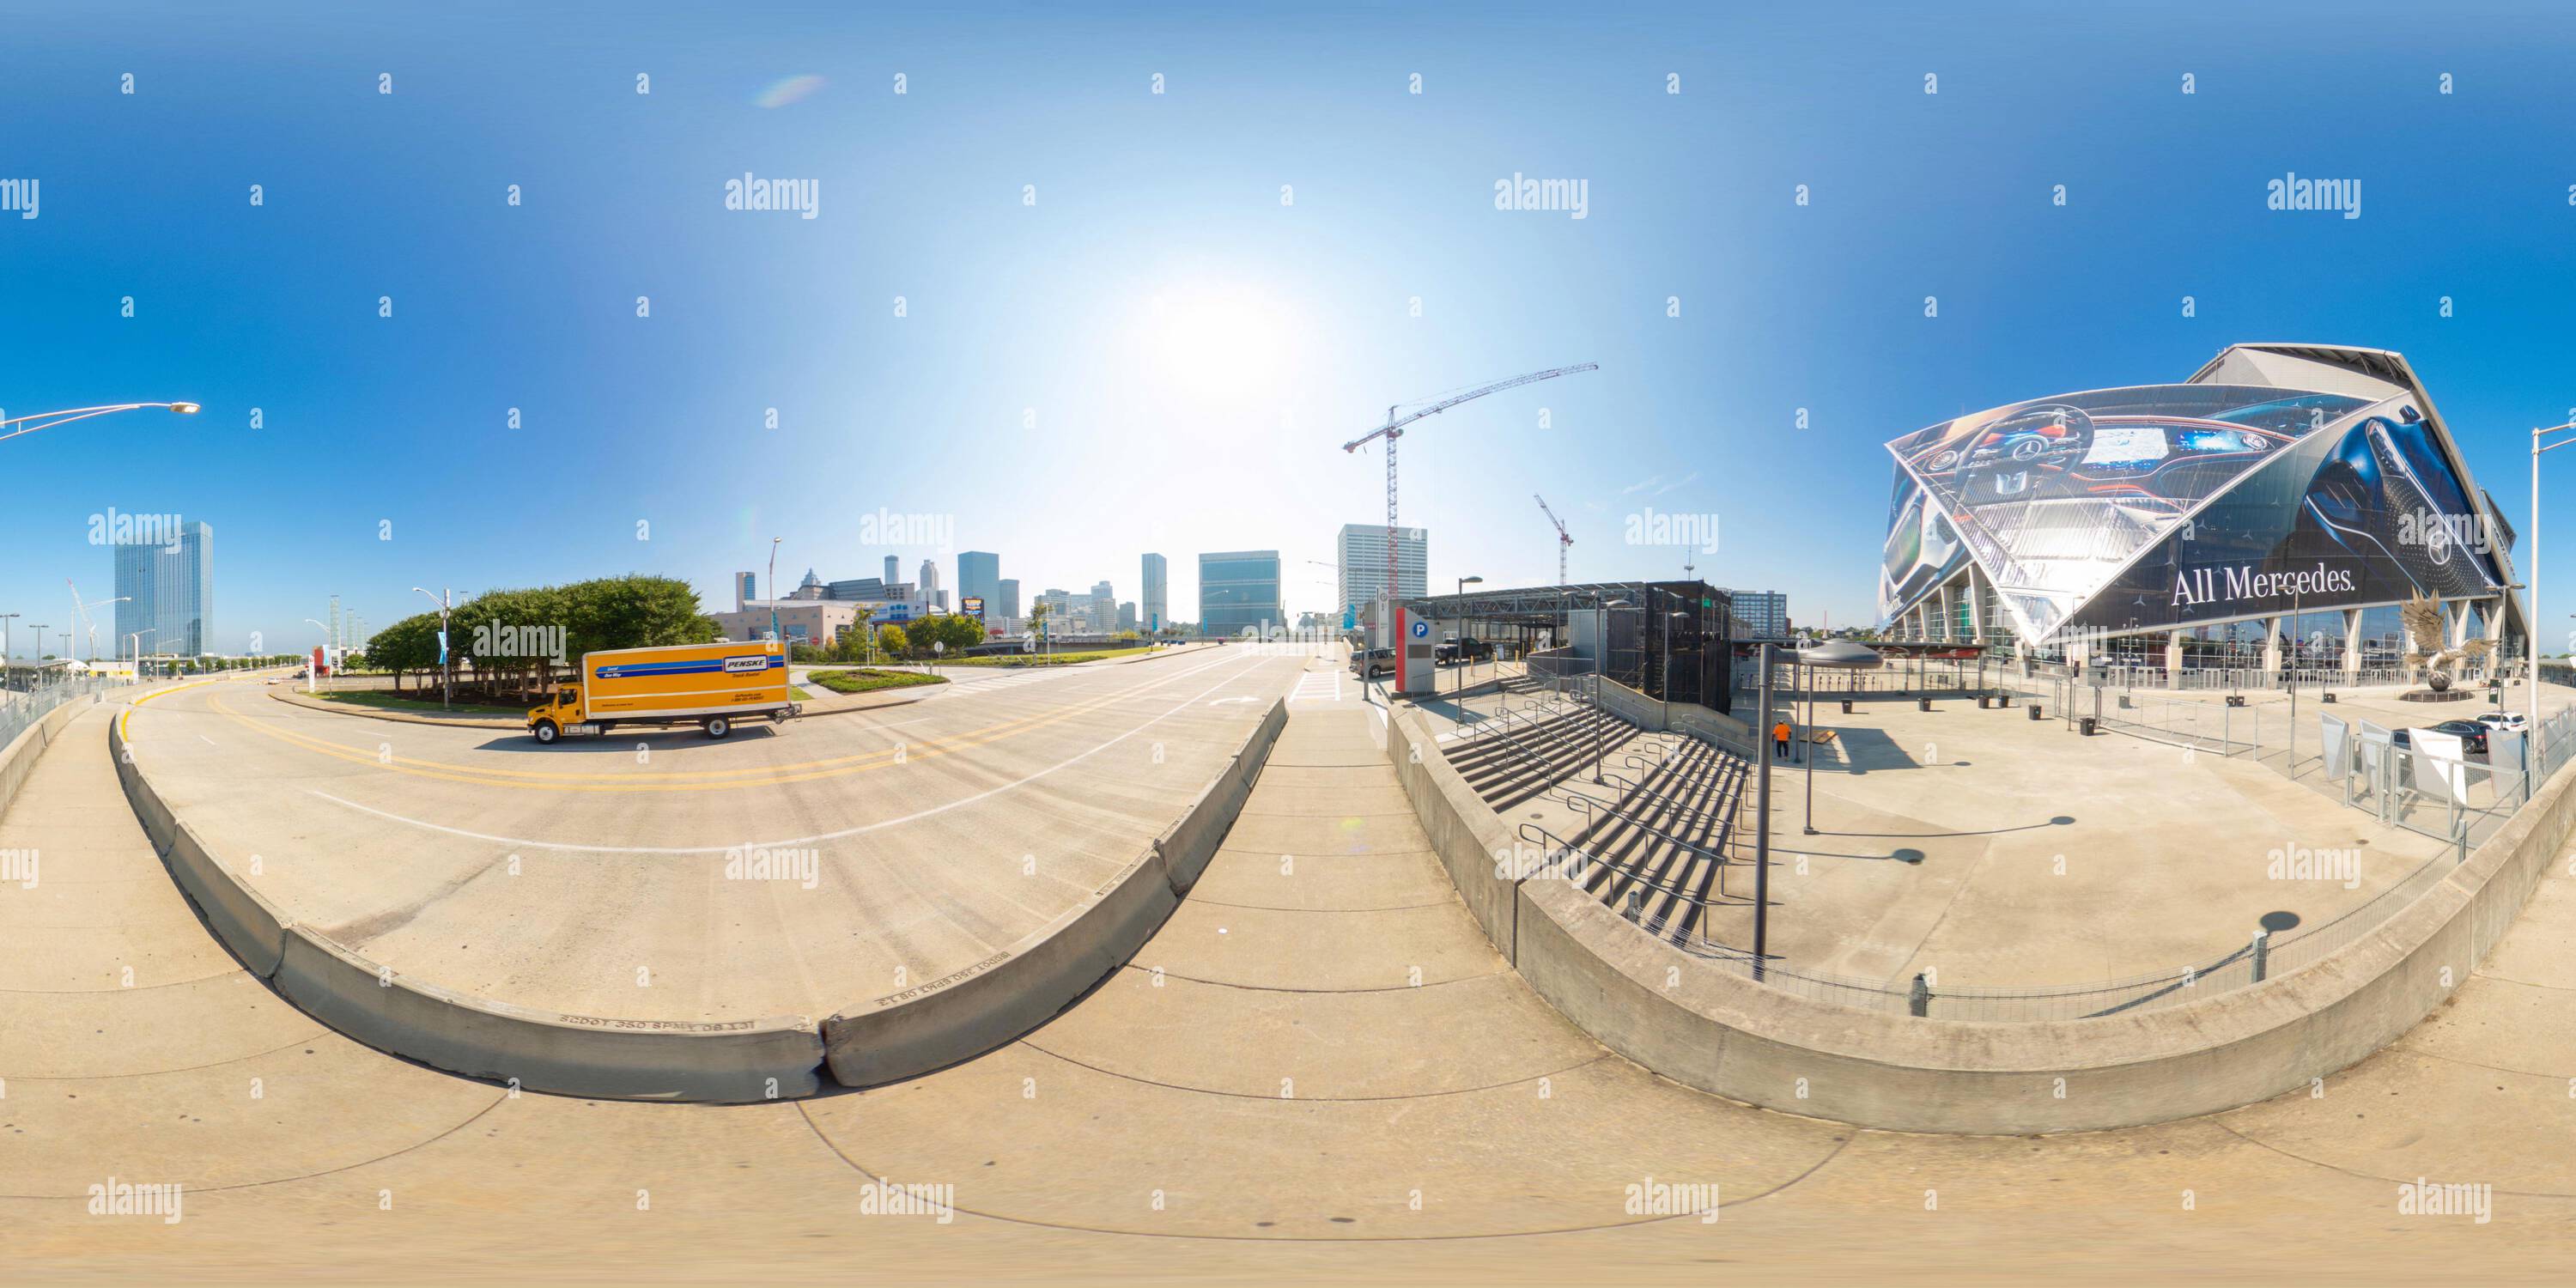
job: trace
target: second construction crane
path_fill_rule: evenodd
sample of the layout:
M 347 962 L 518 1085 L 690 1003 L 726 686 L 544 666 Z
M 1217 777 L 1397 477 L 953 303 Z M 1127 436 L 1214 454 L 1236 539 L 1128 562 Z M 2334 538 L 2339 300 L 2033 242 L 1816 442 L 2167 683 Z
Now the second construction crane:
M 1555 527 L 1559 538 L 1559 575 L 1557 585 L 1562 586 L 1567 584 L 1567 557 L 1573 540 L 1562 521 L 1545 502 L 1543 497 L 1534 494 L 1534 498 L 1546 516 Z
M 1519 386 L 1566 375 L 1598 370 L 1598 363 L 1584 363 L 1516 376 L 1433 401 L 1399 415 L 1400 404 L 1389 407 L 1385 424 L 1343 446 L 1348 453 L 1382 437 L 1386 443 L 1386 593 L 1391 596 L 1397 593 L 1398 478 L 1397 465 L 1397 442 L 1409 424 L 1474 399 Z

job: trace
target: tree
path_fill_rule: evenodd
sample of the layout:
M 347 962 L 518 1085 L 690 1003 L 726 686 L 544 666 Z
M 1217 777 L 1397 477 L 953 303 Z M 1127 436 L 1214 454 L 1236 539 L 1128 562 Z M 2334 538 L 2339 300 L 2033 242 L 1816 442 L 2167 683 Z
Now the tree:
M 876 628 L 877 647 L 891 657 L 901 657 L 907 654 L 911 646 L 907 633 L 903 627 L 892 624 L 886 624 Z

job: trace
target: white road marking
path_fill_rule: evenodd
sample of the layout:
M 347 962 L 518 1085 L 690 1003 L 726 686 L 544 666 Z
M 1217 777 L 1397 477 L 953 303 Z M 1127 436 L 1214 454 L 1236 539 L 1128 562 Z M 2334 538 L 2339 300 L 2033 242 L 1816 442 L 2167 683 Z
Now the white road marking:
M 1027 776 L 970 796 L 897 818 L 835 831 L 788 839 L 694 847 L 605 846 L 499 836 L 450 827 L 371 808 L 309 787 L 305 792 L 356 811 L 427 830 L 503 845 L 581 852 L 628 854 L 719 854 L 748 845 L 753 848 L 779 848 L 840 839 L 916 821 L 1009 792 L 1083 760 L 1182 711 L 1239 677 L 1231 674 L 1150 719 L 1087 750 Z M 1255 663 L 1266 659 L 1256 657 L 1244 660 Z

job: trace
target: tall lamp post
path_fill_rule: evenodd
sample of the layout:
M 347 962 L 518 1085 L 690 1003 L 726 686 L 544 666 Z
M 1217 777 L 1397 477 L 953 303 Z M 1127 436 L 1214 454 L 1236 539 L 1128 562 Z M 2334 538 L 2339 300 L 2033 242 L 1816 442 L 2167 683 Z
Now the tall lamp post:
M 196 402 L 136 402 L 69 409 L 0 420 L 0 437 L 0 441 L 64 424 L 110 414 L 141 409 L 166 409 L 178 414 L 196 414 L 201 408 Z
M 1627 608 L 1632 606 L 1627 600 L 1613 599 L 1605 601 L 1596 601 L 1595 680 L 1593 691 L 1595 742 L 1596 753 L 1594 783 L 1603 784 L 1602 765 L 1604 751 L 1603 682 L 1608 656 L 1608 644 L 1606 632 L 1607 612 L 1613 608 Z
M 336 659 L 331 652 L 329 627 L 315 619 L 309 617 L 304 619 L 307 623 L 315 625 L 319 631 L 323 632 L 326 646 L 324 651 L 325 659 L 324 666 L 336 670 Z M 316 667 L 308 669 L 308 694 L 318 691 L 319 674 L 323 667 Z
M 92 663 L 96 661 L 96 621 L 94 617 L 88 617 L 88 610 L 116 603 L 130 602 L 131 596 L 118 596 L 81 606 L 81 614 L 87 618 L 87 645 Z
M 1760 747 L 1772 723 L 1774 695 L 1773 645 L 1768 642 L 1758 645 L 1759 691 L 1754 747 L 1758 762 L 1754 936 L 1752 976 L 1758 983 L 1764 979 L 1767 956 L 1767 927 L 1771 766 L 1773 758 Z
M 452 688 L 453 670 L 451 641 L 449 637 L 449 621 L 452 604 L 452 588 L 445 588 L 445 598 L 416 586 L 414 591 L 429 597 L 438 607 L 440 616 L 440 658 L 442 670 L 442 709 L 452 708 Z
M 1855 641 L 1831 640 L 1797 650 L 1796 660 L 1805 671 L 1805 686 L 1809 695 L 1808 728 L 1813 729 L 1813 711 L 1814 671 L 1819 668 L 1843 670 L 1854 673 L 1883 666 L 1885 660 L 1877 651 Z M 1817 835 L 1820 831 L 1814 826 L 1813 804 L 1814 754 L 1811 749 L 1806 755 L 1805 835 Z
M 2532 431 L 2531 462 L 2531 566 L 2529 580 L 2532 591 L 2532 610 L 2526 614 L 2527 684 L 2529 709 L 2528 720 L 2536 728 L 2540 718 L 2540 645 L 2536 626 L 2540 578 L 2540 528 L 2541 520 L 2539 470 L 2540 457 L 2547 452 L 2576 443 L 2576 437 L 2562 437 L 2553 442 L 2543 442 L 2547 436 L 2576 429 L 2576 420 L 2568 423 Z
M 34 661 L 42 661 L 45 633 L 49 628 L 49 624 L 38 624 L 30 623 L 36 634 L 35 655 Z
M 1463 611 L 1460 619 L 1462 627 L 1458 644 L 1460 677 L 1456 690 L 1462 695 L 1465 681 L 1465 673 L 1469 668 L 1470 660 L 1466 646 L 1466 637 L 1463 630 L 1465 617 Z M 1481 584 L 1484 580 L 1479 574 L 1457 578 L 1457 594 L 1463 596 L 1463 585 L 1468 584 Z M 1462 708 L 1460 714 L 1462 721 L 1464 712 Z
M 22 617 L 19 613 L 0 614 L 0 665 L 5 665 L 8 658 L 12 656 L 9 645 L 8 630 L 8 620 Z
M 775 589 L 775 561 L 778 548 L 783 538 L 774 537 L 768 563 L 768 582 L 767 587 L 772 603 L 772 628 L 771 641 L 780 641 L 778 599 Z

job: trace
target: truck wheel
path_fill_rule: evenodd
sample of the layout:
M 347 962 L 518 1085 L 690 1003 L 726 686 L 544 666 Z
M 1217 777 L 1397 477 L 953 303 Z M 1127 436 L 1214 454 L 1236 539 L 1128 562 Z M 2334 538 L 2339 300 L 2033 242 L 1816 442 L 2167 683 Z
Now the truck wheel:
M 559 727 L 551 719 L 541 719 L 533 726 L 532 733 L 541 744 L 553 744 L 560 735 Z
M 709 738 L 722 739 L 730 733 L 731 722 L 726 717 L 710 717 L 704 721 L 703 727 Z

